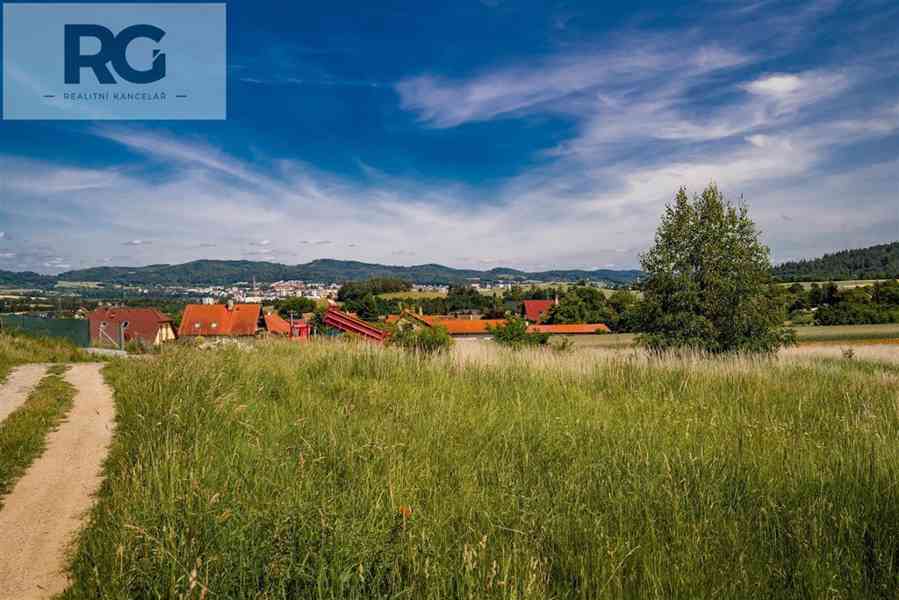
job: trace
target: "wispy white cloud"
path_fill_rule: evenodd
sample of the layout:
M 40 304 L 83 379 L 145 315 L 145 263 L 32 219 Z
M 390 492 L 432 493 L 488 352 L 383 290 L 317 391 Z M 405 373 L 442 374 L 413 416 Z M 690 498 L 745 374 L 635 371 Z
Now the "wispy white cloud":
M 455 181 L 434 182 L 394 176 L 360 160 L 363 182 L 319 171 L 298 160 L 242 160 L 202 140 L 163 134 L 138 127 L 104 126 L 93 133 L 167 168 L 163 181 L 114 167 L 89 169 L 12 157 L 0 162 L 0 193 L 11 200 L 0 206 L 0 227 L 33 238 L 33 242 L 8 242 L 20 263 L 52 271 L 77 259 L 108 262 L 111 248 L 123 239 L 155 241 L 152 249 L 128 248 L 122 262 L 177 262 L 200 257 L 238 258 L 247 256 L 298 262 L 322 257 L 359 258 L 381 262 L 441 262 L 461 266 L 504 265 L 523 268 L 636 266 L 638 253 L 649 243 L 663 205 L 682 184 L 695 191 L 714 180 L 733 198 L 744 195 L 779 261 L 894 238 L 899 225 L 895 204 L 897 161 L 880 159 L 831 167 L 836 151 L 851 155 L 854 146 L 898 135 L 899 105 L 892 94 L 872 93 L 888 63 L 862 65 L 833 59 L 791 67 L 760 50 L 774 48 L 780 58 L 809 31 L 815 19 L 833 9 L 832 3 L 818 2 L 789 14 L 773 10 L 765 1 L 725 10 L 719 31 L 734 31 L 734 21 L 767 19 L 762 25 L 730 40 L 699 28 L 641 35 L 622 34 L 600 45 L 560 47 L 554 54 L 516 64 L 488 65 L 464 77 L 422 72 L 396 85 L 402 107 L 416 116 L 423 128 L 440 129 L 531 116 L 563 116 L 575 124 L 574 134 L 541 156 L 540 166 L 527 168 L 497 185 L 488 204 L 470 201 L 479 191 Z M 770 41 L 778 30 L 793 32 Z

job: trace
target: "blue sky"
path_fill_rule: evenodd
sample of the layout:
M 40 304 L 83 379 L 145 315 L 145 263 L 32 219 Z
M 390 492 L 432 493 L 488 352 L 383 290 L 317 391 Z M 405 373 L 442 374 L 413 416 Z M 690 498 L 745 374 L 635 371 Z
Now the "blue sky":
M 883 1 L 626 3 L 459 0 L 449 3 L 399 2 L 229 2 L 229 120 L 213 122 L 0 122 L 0 269 L 52 272 L 98 265 L 137 265 L 208 258 L 271 260 L 290 264 L 328 257 L 398 264 L 438 263 L 479 268 L 631 268 L 651 241 L 660 212 L 682 184 L 695 192 L 715 180 L 731 199 L 747 201 L 776 262 L 899 239 L 899 4 Z

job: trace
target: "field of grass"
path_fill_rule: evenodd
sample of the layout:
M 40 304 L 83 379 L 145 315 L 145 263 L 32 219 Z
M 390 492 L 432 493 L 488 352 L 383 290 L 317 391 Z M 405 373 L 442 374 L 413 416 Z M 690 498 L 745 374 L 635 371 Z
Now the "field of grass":
M 152 361 L 115 361 L 106 368 L 118 405 L 117 430 L 99 500 L 75 550 L 69 599 L 124 598 L 849 598 L 894 597 L 899 575 L 899 455 L 898 368 L 853 360 L 651 360 L 628 353 L 506 353 L 478 345 L 473 355 L 422 360 L 392 350 L 337 342 L 298 344 L 268 342 L 249 348 L 175 349 Z
M 389 300 L 414 300 L 431 299 L 446 298 L 448 294 L 440 292 L 432 292 L 411 290 L 413 291 L 385 293 L 379 294 L 379 297 Z
M 797 340 L 800 344 L 834 342 L 884 342 L 899 341 L 899 324 L 882 324 L 876 325 L 805 326 L 793 327 L 797 335 Z M 613 348 L 623 348 L 635 345 L 636 334 L 618 334 L 570 336 L 576 347 Z
M 93 360 L 86 352 L 65 340 L 50 338 L 36 338 L 21 334 L 0 334 L 0 382 L 5 380 L 11 368 L 19 364 L 49 362 L 77 362 Z
M 839 289 L 846 289 L 860 287 L 870 286 L 877 282 L 888 281 L 886 280 L 876 280 L 843 280 L 834 282 Z M 813 284 L 816 283 L 821 287 L 830 283 L 829 281 L 820 281 L 818 282 L 798 282 L 806 289 L 810 289 Z M 792 281 L 779 284 L 785 287 L 789 287 L 795 284 Z
M 800 343 L 808 343 L 838 341 L 871 340 L 899 340 L 899 324 L 878 324 L 876 325 L 846 325 L 824 326 L 800 326 L 792 328 L 797 332 L 797 338 Z
M 62 364 L 49 368 L 48 373 L 33 390 L 24 404 L 6 418 L 0 425 L 0 508 L 3 504 L 3 496 L 11 490 L 14 483 L 23 475 L 30 464 L 43 452 L 47 435 L 62 419 L 71 407 L 75 389 L 62 378 L 65 368 Z

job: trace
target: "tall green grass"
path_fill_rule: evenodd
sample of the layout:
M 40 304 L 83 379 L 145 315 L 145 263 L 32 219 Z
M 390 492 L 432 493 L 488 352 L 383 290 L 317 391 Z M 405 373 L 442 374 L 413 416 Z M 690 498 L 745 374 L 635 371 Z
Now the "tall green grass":
M 339 344 L 268 344 L 254 349 L 176 350 L 154 361 L 115 361 L 106 372 L 117 393 L 118 428 L 100 498 L 75 552 L 68 598 L 829 598 L 895 597 L 899 571 L 899 422 L 896 371 L 853 361 L 648 361 L 630 357 L 603 357 L 587 370 L 522 364 L 522 355 L 504 355 L 486 364 L 444 358 L 424 361 L 398 352 Z
M 15 482 L 23 475 L 34 460 L 41 455 L 46 447 L 46 437 L 60 422 L 71 407 L 75 391 L 62 377 L 65 369 L 64 365 L 55 365 L 49 369 L 49 374 L 43 378 L 30 394 L 25 403 L 0 423 L 0 507 L 3 507 L 3 496 L 11 491 Z
M 56 362 L 77 362 L 91 360 L 90 355 L 67 340 L 55 338 L 41 337 L 34 337 L 23 334 L 2 333 L 0 337 L 0 382 L 4 381 L 12 367 L 27 363 Z

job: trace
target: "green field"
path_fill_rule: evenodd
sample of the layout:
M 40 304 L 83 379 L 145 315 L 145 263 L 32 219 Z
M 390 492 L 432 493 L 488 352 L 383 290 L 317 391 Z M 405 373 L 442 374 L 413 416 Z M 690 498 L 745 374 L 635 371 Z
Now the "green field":
M 628 354 L 489 353 L 476 360 L 453 356 L 428 360 L 370 346 L 320 342 L 303 345 L 269 342 L 248 349 L 173 350 L 152 361 L 118 361 L 106 368 L 118 405 L 117 430 L 98 503 L 75 549 L 69 599 L 126 598 L 847 598 L 894 597 L 899 573 L 899 414 L 896 409 L 897 368 L 851 360 L 646 360 Z
M 899 340 L 899 324 L 882 324 L 878 325 L 808 326 L 798 326 L 792 328 L 796 331 L 798 343 L 833 342 L 883 342 Z M 570 337 L 577 347 L 618 348 L 633 346 L 636 339 L 636 334 L 626 334 L 587 335 Z
M 54 287 L 65 289 L 99 289 L 105 286 L 103 284 L 98 282 L 82 281 L 57 281 Z
M 885 280 L 878 280 L 846 280 L 834 281 L 835 285 L 840 289 L 852 288 L 870 286 L 878 282 L 887 281 Z M 819 281 L 817 282 L 797 282 L 805 289 L 810 289 L 813 284 L 817 284 L 821 286 L 829 285 L 830 281 Z M 794 282 L 785 282 L 780 284 L 781 285 L 787 287 L 794 285 Z
M 846 325 L 824 326 L 802 326 L 794 327 L 797 333 L 797 339 L 802 343 L 833 341 L 884 340 L 899 340 L 899 324 L 878 324 L 874 325 Z
M 411 291 L 406 291 L 404 292 L 396 292 L 379 294 L 379 297 L 389 300 L 414 300 L 431 299 L 446 298 L 446 294 L 439 292 Z
M 54 362 L 77 362 L 92 359 L 86 352 L 63 339 L 37 338 L 25 335 L 18 335 L 0 334 L 0 382 L 5 380 L 9 372 L 14 366 L 27 363 Z

